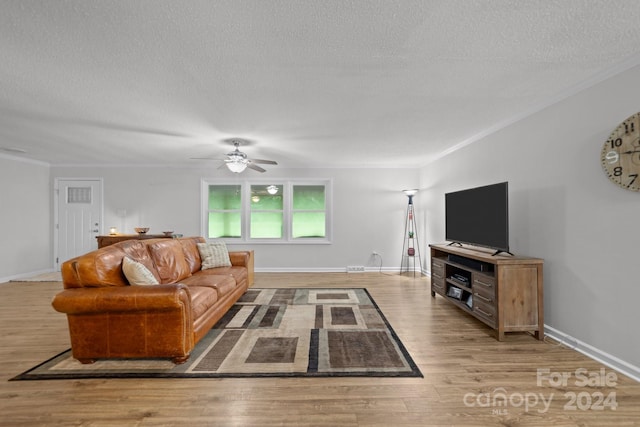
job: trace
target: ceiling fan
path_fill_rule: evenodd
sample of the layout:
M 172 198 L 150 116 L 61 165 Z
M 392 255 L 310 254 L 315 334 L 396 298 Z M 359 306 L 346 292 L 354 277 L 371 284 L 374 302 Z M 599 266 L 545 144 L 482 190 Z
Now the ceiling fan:
M 244 140 L 235 139 L 231 141 L 235 147 L 233 151 L 228 153 L 227 154 L 225 159 L 223 159 L 224 163 L 221 167 L 226 165 L 229 170 L 235 173 L 240 173 L 247 168 L 255 170 L 262 173 L 266 171 L 265 169 L 256 164 L 264 164 L 277 165 L 277 161 L 257 159 L 250 159 L 247 154 L 239 150 L 239 147 Z M 212 158 L 191 158 L 196 159 L 217 160 Z

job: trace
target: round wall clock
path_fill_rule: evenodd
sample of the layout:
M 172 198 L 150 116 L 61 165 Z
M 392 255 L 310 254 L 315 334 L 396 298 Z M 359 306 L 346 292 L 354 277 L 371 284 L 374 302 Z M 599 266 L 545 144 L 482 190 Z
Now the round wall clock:
M 614 183 L 625 189 L 640 192 L 640 113 L 636 113 L 620 123 L 618 127 L 612 132 L 603 146 L 601 154 L 601 160 L 604 171 L 610 180 Z

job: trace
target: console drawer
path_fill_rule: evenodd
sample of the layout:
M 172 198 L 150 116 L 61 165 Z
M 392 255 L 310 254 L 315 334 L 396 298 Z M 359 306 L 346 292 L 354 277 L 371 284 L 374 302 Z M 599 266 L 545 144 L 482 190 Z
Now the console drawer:
M 443 295 L 444 295 L 445 291 L 445 280 L 444 276 L 439 273 L 432 271 L 431 277 L 431 281 L 432 291 L 435 291 Z
M 487 304 L 480 299 L 477 294 L 474 293 L 473 300 L 473 313 L 481 320 L 488 325 L 495 328 L 496 326 L 496 315 L 495 304 Z
M 431 281 L 432 283 L 436 283 L 440 286 L 444 286 L 445 284 L 445 277 L 441 273 L 433 272 L 432 271 L 431 277 Z
M 474 291 L 474 295 L 477 291 L 477 293 L 491 300 L 491 301 L 495 301 L 495 281 L 494 277 L 476 273 L 473 276 L 472 283 L 472 287 Z
M 431 278 L 432 276 L 432 281 L 434 280 L 441 281 L 444 283 L 445 278 L 444 269 L 433 269 L 432 267 Z
M 435 257 L 431 258 L 432 261 L 432 265 L 435 265 L 440 267 L 444 267 L 445 260 L 442 258 Z
M 431 287 L 433 292 L 436 292 L 444 296 L 445 294 L 445 289 L 444 284 L 436 282 L 435 283 L 432 279 Z
M 483 306 L 491 307 L 494 312 L 495 310 L 496 302 L 493 296 L 488 296 L 484 295 L 481 293 L 474 290 L 473 295 L 474 304 L 475 303 L 479 303 L 485 305 Z
M 433 258 L 431 263 L 432 271 L 433 272 L 438 272 L 441 274 L 439 275 L 444 275 L 445 264 L 444 261 L 436 258 Z
M 439 259 L 433 258 L 431 264 L 431 280 L 432 284 L 438 284 L 436 285 L 444 290 L 445 280 L 445 265 L 443 261 Z

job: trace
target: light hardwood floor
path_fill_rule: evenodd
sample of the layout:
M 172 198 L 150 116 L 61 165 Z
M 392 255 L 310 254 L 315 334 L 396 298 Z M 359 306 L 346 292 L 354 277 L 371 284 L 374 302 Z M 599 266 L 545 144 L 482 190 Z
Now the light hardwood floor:
M 640 384 L 574 351 L 549 340 L 542 342 L 527 334 L 509 334 L 504 342 L 496 342 L 490 329 L 442 299 L 430 297 L 429 279 L 376 273 L 334 274 L 257 273 L 255 287 L 366 287 L 424 374 L 424 378 L 194 379 L 140 379 L 7 381 L 12 377 L 69 347 L 65 316 L 50 307 L 51 297 L 61 289 L 61 283 L 20 282 L 0 284 L 0 426 L 66 425 L 74 426 L 450 426 L 640 426 Z M 584 369 L 588 375 L 615 375 L 615 386 L 581 386 L 578 369 Z M 538 386 L 537 369 L 547 369 L 550 377 L 571 374 L 565 385 L 554 385 L 544 378 Z M 612 411 L 601 395 L 616 397 L 617 409 Z M 492 399 L 502 393 L 508 398 L 505 406 L 494 405 Z

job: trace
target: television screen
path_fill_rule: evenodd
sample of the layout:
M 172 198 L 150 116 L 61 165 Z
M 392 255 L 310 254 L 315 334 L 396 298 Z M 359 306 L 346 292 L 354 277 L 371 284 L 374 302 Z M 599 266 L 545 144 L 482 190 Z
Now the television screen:
M 445 208 L 446 226 L 445 237 L 447 241 L 487 247 L 507 252 L 509 251 L 508 182 L 494 184 L 458 191 L 445 194 Z

